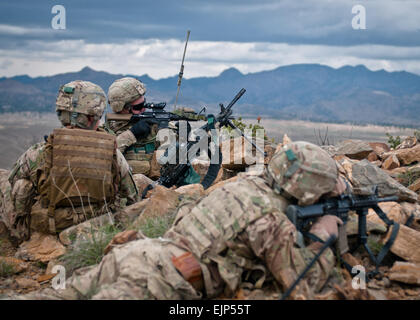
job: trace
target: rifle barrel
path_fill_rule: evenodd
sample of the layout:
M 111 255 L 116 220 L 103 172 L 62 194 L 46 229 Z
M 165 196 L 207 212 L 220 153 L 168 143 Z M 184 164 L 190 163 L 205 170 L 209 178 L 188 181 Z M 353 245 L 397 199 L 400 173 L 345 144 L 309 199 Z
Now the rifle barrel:
M 243 87 L 234 98 L 229 104 L 226 108 L 226 110 L 227 110 L 231 109 L 233 105 L 237 102 L 246 91 Z

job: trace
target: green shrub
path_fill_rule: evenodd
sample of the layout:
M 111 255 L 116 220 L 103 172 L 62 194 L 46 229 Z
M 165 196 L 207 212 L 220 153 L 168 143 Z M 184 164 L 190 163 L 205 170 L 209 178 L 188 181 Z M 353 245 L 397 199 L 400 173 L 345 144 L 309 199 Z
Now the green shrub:
M 15 272 L 14 266 L 6 262 L 7 261 L 0 260 L 0 277 L 7 277 L 13 275 Z
M 419 142 L 420 140 L 420 130 L 415 130 L 413 134 L 416 138 Z
M 370 248 L 375 255 L 379 254 L 379 253 L 382 249 L 383 248 L 383 244 L 378 241 L 377 240 L 372 238 L 373 237 L 368 237 L 367 243 Z
M 238 117 L 240 118 L 234 119 L 233 118 L 232 122 L 239 130 L 243 132 L 247 129 L 252 131 L 252 137 L 256 137 L 256 133 L 258 129 L 263 129 L 265 128 L 261 125 L 260 124 L 260 118 L 257 119 L 258 124 L 249 124 L 248 126 L 242 121 L 242 117 Z M 227 132 L 232 132 L 234 129 L 228 126 L 225 126 L 225 128 L 229 131 Z M 264 134 L 264 140 L 268 140 L 268 138 L 266 134 Z
M 388 133 L 386 133 L 386 135 L 388 138 L 388 143 L 390 146 L 390 147 L 395 149 L 398 145 L 402 143 L 400 136 L 396 136 L 395 138 L 391 135 Z
M 147 218 L 140 226 L 139 224 L 139 229 L 146 237 L 153 238 L 157 238 L 163 236 L 166 231 L 170 228 L 175 218 L 175 214 L 171 214 L 169 215 Z
M 408 187 L 412 184 L 418 179 L 420 178 L 420 171 L 410 171 L 410 169 L 408 169 L 407 172 L 403 173 L 402 173 L 397 176 L 400 181 L 400 183 L 406 187 Z
M 89 235 L 82 239 L 78 240 L 69 247 L 64 255 L 60 259 L 70 274 L 76 269 L 97 264 L 101 261 L 104 255 L 104 250 L 105 248 L 116 234 L 122 231 L 120 228 L 112 225 L 107 225 L 96 230 L 92 229 Z

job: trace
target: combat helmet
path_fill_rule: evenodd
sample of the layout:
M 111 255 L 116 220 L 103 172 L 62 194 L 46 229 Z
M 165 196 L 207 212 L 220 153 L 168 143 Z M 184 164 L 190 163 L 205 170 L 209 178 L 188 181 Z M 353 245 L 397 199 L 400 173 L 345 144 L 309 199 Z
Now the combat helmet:
M 91 129 L 88 126 L 88 116 L 93 116 L 93 125 L 97 124 L 96 123 L 102 116 L 106 107 L 106 97 L 105 93 L 101 87 L 91 82 L 87 81 L 75 80 L 60 87 L 56 102 L 56 111 L 59 119 L 64 126 L 70 125 L 76 127 L 87 129 Z
M 269 163 L 265 174 L 268 181 L 276 192 L 287 197 L 291 196 L 298 200 L 298 204 L 302 206 L 310 205 L 318 201 L 321 196 L 332 191 L 337 183 L 338 175 L 338 171 L 335 161 L 320 147 L 308 142 L 299 141 L 290 143 L 282 147 L 280 151 L 276 152 Z
M 112 110 L 116 113 L 121 112 L 126 104 L 134 101 L 144 95 L 145 95 L 146 91 L 145 85 L 140 81 L 134 78 L 130 77 L 126 77 L 117 80 L 113 82 L 108 91 L 108 101 Z

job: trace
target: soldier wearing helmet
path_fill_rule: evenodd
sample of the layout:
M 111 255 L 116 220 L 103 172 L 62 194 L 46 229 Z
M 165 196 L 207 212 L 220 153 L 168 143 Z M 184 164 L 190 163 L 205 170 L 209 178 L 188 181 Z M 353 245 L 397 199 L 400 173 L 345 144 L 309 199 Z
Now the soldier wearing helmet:
M 105 125 L 106 130 L 117 135 L 117 144 L 119 149 L 123 154 L 131 167 L 133 174 L 143 174 L 155 178 L 153 175 L 156 170 L 151 170 L 153 164 L 157 166 L 157 162 L 153 162 L 154 151 L 158 146 L 156 139 L 158 125 L 149 123 L 143 120 L 133 124 L 126 120 L 110 120 L 111 117 L 107 115 Z M 134 78 L 126 77 L 117 80 L 113 82 L 108 91 L 108 101 L 113 112 L 117 114 L 140 114 L 144 112 L 146 88 L 142 82 Z
M 12 237 L 18 243 L 29 238 L 33 231 L 55 234 L 72 225 L 77 224 L 94 216 L 103 214 L 120 207 L 125 203 L 130 204 L 138 200 L 138 194 L 127 163 L 122 155 L 116 147 L 115 137 L 98 128 L 99 121 L 103 114 L 106 104 L 106 96 L 103 90 L 97 85 L 87 81 L 73 81 L 60 87 L 56 102 L 57 115 L 63 126 L 53 131 L 44 142 L 36 144 L 28 149 L 17 161 L 10 173 L 6 171 L 0 173 L 2 201 L 0 208 L 0 218 L 9 230 Z
M 59 294 L 49 289 L 28 298 L 65 298 L 82 299 L 95 287 L 94 299 L 195 299 L 219 297 L 223 293 L 225 297 L 233 297 L 239 288 L 253 289 L 268 288 L 275 281 L 283 292 L 291 285 L 308 263 L 319 251 L 322 246 L 321 242 L 311 242 L 302 247 L 297 246 L 297 230 L 284 213 L 290 203 L 312 204 L 321 197 L 343 192 L 335 162 L 322 148 L 306 142 L 290 143 L 275 154 L 268 166 L 265 178 L 241 172 L 236 180 L 216 189 L 201 200 L 179 207 L 173 226 L 159 239 L 141 239 L 115 246 L 98 265 L 83 274 L 68 279 L 66 292 Z M 331 249 L 327 249 L 299 284 L 291 297 L 313 299 L 324 286 L 334 267 L 334 256 Z M 343 222 L 335 216 L 323 216 L 312 226 L 311 232 L 323 240 L 338 233 L 338 225 Z

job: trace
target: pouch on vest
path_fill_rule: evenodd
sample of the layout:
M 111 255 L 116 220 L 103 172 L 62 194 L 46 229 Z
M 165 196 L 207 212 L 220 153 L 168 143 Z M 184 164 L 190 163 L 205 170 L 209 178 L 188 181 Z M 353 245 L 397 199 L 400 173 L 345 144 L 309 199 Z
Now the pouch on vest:
M 87 212 L 92 204 L 102 205 L 113 202 L 116 192 L 114 188 L 112 166 L 114 155 L 116 151 L 115 137 L 109 134 L 102 132 L 78 129 L 55 129 L 53 133 L 52 145 L 51 168 L 47 183 L 49 184 L 48 200 L 49 204 L 48 211 L 50 231 L 55 234 L 54 212 L 56 207 L 73 207 L 82 206 Z
M 199 183 L 201 179 L 201 176 L 196 172 L 192 166 L 189 169 L 189 171 L 187 177 L 184 179 L 183 183 L 186 185 Z

